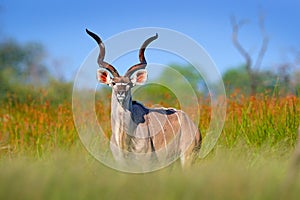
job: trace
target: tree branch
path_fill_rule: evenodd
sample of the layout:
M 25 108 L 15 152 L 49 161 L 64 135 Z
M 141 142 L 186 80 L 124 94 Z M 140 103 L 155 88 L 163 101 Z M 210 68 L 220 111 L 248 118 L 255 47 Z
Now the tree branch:
M 261 14 L 259 18 L 259 25 L 261 33 L 263 39 L 262 43 L 257 59 L 253 68 L 253 70 L 259 70 L 259 69 L 261 66 L 261 64 L 267 50 L 269 41 L 269 37 L 266 35 L 265 30 L 264 20 L 264 16 Z
M 246 67 L 247 71 L 251 71 L 252 60 L 250 55 L 249 54 L 241 44 L 238 39 L 238 34 L 240 27 L 246 23 L 246 20 L 245 20 L 238 22 L 236 20 L 235 16 L 231 16 L 232 34 L 232 40 L 234 45 L 241 55 L 245 58 L 246 62 Z

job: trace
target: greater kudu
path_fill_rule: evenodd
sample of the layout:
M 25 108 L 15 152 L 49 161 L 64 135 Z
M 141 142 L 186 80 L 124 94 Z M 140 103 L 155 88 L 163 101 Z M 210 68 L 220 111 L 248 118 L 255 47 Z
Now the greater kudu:
M 110 64 L 104 61 L 105 53 L 105 47 L 99 36 L 92 32 L 86 29 L 86 31 L 91 37 L 95 39 L 100 48 L 100 52 L 97 60 L 100 68 L 97 72 L 97 78 L 99 82 L 109 85 L 112 89 L 111 110 L 111 120 L 112 134 L 110 140 L 110 147 L 116 160 L 123 161 L 130 158 L 129 154 L 146 154 L 151 153 L 151 159 L 155 157 L 156 161 L 161 162 L 165 159 L 171 160 L 180 156 L 182 166 L 190 165 L 201 146 L 201 133 L 189 117 L 183 111 L 170 108 L 147 108 L 139 102 L 132 101 L 131 88 L 137 85 L 143 85 L 147 79 L 147 71 L 145 70 L 147 63 L 144 54 L 146 47 L 154 40 L 158 38 L 158 35 L 148 38 L 142 45 L 139 51 L 139 57 L 140 63 L 134 65 L 128 69 L 124 76 L 120 76 L 117 70 Z M 162 155 L 160 152 L 164 152 Z

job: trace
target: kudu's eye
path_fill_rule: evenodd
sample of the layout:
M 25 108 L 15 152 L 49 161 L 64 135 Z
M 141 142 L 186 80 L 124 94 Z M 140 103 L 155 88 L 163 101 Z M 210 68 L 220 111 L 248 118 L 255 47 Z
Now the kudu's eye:
M 114 82 L 110 83 L 114 86 L 116 83 Z

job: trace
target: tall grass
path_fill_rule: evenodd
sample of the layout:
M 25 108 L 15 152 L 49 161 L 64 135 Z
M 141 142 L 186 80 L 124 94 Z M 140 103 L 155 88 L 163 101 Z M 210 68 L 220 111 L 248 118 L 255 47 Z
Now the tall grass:
M 296 131 L 300 121 L 300 98 L 295 96 L 273 97 L 262 94 L 250 97 L 233 94 L 227 99 L 228 103 L 226 121 L 223 131 L 213 152 L 203 160 L 198 160 L 197 164 L 190 170 L 182 172 L 176 164 L 172 167 L 154 173 L 139 175 L 131 175 L 118 172 L 105 167 L 92 158 L 85 150 L 80 141 L 73 122 L 71 104 L 67 102 L 56 105 L 44 99 L 40 101 L 32 100 L 20 103 L 12 97 L 7 101 L 2 103 L 0 110 L 0 199 L 101 199 L 105 198 L 114 199 L 187 199 L 275 199 L 283 195 L 281 189 L 291 154 L 296 141 Z M 209 99 L 200 99 L 201 115 L 199 126 L 204 134 L 209 125 L 210 115 Z M 98 120 L 108 124 L 105 128 L 109 135 L 109 104 L 97 102 L 97 110 Z M 300 178 L 295 176 L 296 184 L 294 189 L 285 194 L 290 199 L 297 199 L 300 195 Z
M 267 145 L 271 147 L 277 144 L 281 144 L 285 143 L 291 147 L 295 142 L 297 129 L 300 122 L 300 99 L 295 96 L 291 95 L 283 97 L 272 97 L 261 94 L 260 95 L 248 97 L 232 95 L 228 99 L 227 121 L 226 121 L 223 135 L 222 135 L 227 145 L 234 145 L 238 139 L 242 139 L 247 145 L 259 147 L 262 145 Z
M 41 157 L 46 152 L 48 152 L 58 148 L 68 149 L 72 144 L 78 140 L 74 127 L 71 109 L 71 104 L 66 102 L 56 106 L 52 106 L 50 102 L 46 100 L 44 101 L 38 101 L 31 100 L 24 103 L 20 103 L 12 98 L 8 101 L 3 103 L 0 110 L 0 141 L 1 139 L 0 148 L 1 150 L 0 155 L 6 152 L 11 156 L 21 154 L 33 154 L 34 156 Z

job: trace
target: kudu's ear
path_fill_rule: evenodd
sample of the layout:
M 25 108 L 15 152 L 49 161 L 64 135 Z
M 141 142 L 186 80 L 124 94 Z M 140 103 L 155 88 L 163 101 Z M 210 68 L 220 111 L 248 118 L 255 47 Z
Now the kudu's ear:
M 109 85 L 111 84 L 112 79 L 109 74 L 108 71 L 107 71 L 103 69 L 98 69 L 97 72 L 97 80 L 101 83 Z
M 145 83 L 147 80 L 147 71 L 144 69 L 142 69 L 137 71 L 132 75 L 131 79 L 131 83 L 132 81 L 133 85 L 141 85 L 145 84 Z

